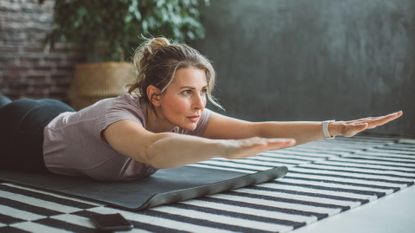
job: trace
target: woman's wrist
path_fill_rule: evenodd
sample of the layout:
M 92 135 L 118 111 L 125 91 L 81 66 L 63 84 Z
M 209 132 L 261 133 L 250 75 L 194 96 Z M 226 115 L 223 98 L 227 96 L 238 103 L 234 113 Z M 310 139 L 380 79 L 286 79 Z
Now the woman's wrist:
M 219 153 L 219 156 L 229 159 L 231 158 L 232 149 L 236 148 L 237 147 L 236 142 L 236 140 L 228 139 L 219 139 L 217 140 L 216 141 L 216 147 Z
M 329 123 L 328 128 L 328 130 L 331 136 L 335 137 L 338 136 L 342 136 L 341 129 L 342 125 L 343 126 L 342 122 L 338 121 L 334 121 L 334 122 Z
M 334 131 L 335 131 L 334 124 L 335 120 L 326 120 L 322 122 L 322 131 L 324 139 L 334 139 L 336 135 Z
M 217 139 L 216 146 L 216 147 L 219 153 L 218 155 L 222 157 L 225 157 L 226 158 L 228 151 L 227 147 L 226 146 L 226 140 L 222 139 L 218 140 Z

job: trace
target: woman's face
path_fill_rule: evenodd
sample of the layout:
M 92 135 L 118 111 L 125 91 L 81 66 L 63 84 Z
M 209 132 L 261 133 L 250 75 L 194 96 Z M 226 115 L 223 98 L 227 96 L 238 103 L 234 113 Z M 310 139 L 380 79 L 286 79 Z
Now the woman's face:
M 180 68 L 176 72 L 173 80 L 160 99 L 160 110 L 164 117 L 170 124 L 178 126 L 186 130 L 190 131 L 194 130 L 206 105 L 207 83 L 205 71 L 194 67 Z

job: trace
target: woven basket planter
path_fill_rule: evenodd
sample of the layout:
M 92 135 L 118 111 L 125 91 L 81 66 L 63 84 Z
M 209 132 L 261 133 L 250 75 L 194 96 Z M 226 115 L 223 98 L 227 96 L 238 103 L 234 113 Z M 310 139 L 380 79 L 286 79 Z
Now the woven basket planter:
M 75 69 L 75 73 L 69 92 L 69 98 L 73 107 L 78 110 L 90 105 L 101 99 L 118 96 L 126 92 L 127 90 L 127 85 L 133 83 L 136 77 L 135 72 L 135 68 L 133 64 L 124 62 L 106 62 L 104 63 L 100 63 L 78 64 Z

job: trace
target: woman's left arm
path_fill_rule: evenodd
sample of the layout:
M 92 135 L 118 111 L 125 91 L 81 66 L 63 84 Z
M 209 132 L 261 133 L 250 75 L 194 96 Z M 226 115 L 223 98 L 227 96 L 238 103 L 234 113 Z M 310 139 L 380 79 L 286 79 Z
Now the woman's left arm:
M 297 145 L 324 138 L 322 127 L 322 122 L 316 121 L 290 121 L 284 122 L 278 121 L 256 122 L 245 121 L 229 117 L 213 112 L 203 136 L 209 138 L 236 139 L 253 137 L 280 138 L 292 138 L 296 139 Z M 369 117 L 347 121 L 337 121 L 329 123 L 328 127 L 328 131 L 331 136 L 340 136 L 351 137 L 367 129 L 371 129 L 383 125 L 400 117 L 404 113 L 401 111 L 386 115 L 375 117 Z

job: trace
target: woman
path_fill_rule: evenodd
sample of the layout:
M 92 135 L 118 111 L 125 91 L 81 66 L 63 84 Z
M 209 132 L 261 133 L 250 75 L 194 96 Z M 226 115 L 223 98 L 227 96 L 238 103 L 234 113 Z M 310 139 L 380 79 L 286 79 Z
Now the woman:
M 207 100 L 220 107 L 211 95 L 215 81 L 215 72 L 208 60 L 191 47 L 181 44 L 170 44 L 166 38 L 155 38 L 147 41 L 135 52 L 134 63 L 138 71 L 138 80 L 130 88 L 127 94 L 114 98 L 105 99 L 75 113 L 69 106 L 55 100 L 17 100 L 0 108 L 0 128 L 2 136 L 0 142 L 3 152 L 0 160 L 2 168 L 38 171 L 49 171 L 53 173 L 74 176 L 86 176 L 99 180 L 122 180 L 135 179 L 149 176 L 158 169 L 179 166 L 220 156 L 230 159 L 242 158 L 255 155 L 263 151 L 279 149 L 315 140 L 340 136 L 350 137 L 362 131 L 382 125 L 401 116 L 402 111 L 384 116 L 347 121 L 301 122 L 251 122 L 230 118 L 205 108 Z

